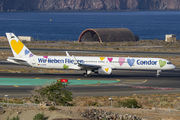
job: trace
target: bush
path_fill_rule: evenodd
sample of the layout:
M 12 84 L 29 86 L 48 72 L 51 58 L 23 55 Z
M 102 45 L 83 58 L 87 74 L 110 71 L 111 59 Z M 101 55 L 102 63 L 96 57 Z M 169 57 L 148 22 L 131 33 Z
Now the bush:
M 90 101 L 86 104 L 88 104 L 88 106 L 98 106 L 98 102 L 94 102 Z
M 170 103 L 166 101 L 162 101 L 164 102 L 160 102 L 159 105 L 161 107 L 166 107 L 170 105 Z
M 65 87 L 68 85 L 66 84 L 61 83 L 63 82 L 57 81 L 55 84 L 55 82 L 51 85 L 45 86 L 38 89 L 34 90 L 35 94 L 34 92 L 35 95 L 31 95 L 33 96 L 36 103 L 39 103 L 43 101 L 52 101 L 56 103 L 56 105 L 73 105 L 68 102 L 72 101 L 72 93 L 66 90 L 65 91 Z
M 51 106 L 47 109 L 51 111 L 55 110 L 57 109 L 53 106 Z
M 44 120 L 45 119 L 44 114 L 45 113 L 39 113 L 35 115 L 33 119 L 34 120 Z
M 15 117 L 14 117 L 11 119 L 10 120 L 20 120 L 19 116 Z M 9 120 L 9 118 L 8 116 L 7 120 Z
M 125 102 L 118 101 L 118 107 L 122 107 L 121 106 L 123 107 L 132 108 L 132 106 L 135 108 L 141 108 L 141 106 L 139 106 L 137 101 L 135 100 L 137 99 L 128 99 L 126 100 L 125 101 Z

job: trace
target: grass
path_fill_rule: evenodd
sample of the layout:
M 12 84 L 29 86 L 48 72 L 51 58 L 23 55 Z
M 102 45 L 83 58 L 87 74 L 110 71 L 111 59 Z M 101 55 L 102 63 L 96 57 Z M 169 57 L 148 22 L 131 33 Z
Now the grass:
M 140 41 L 132 42 L 113 42 L 95 43 L 89 42 L 83 43 L 79 42 L 81 43 L 70 41 L 38 41 L 24 42 L 25 45 L 29 48 L 43 48 L 60 49 L 78 49 L 95 50 L 114 50 L 137 51 L 152 51 L 157 52 L 155 51 L 161 52 L 165 52 L 163 51 L 170 52 L 180 52 L 180 41 L 179 41 L 172 43 L 170 42 L 168 43 L 163 40 L 138 40 Z M 7 41 L 5 42 L 0 42 L 0 47 L 9 47 L 9 45 Z M 162 48 L 154 48 L 152 49 L 148 47 L 149 46 L 162 46 Z M 143 48 L 138 46 L 147 46 Z
M 73 102 L 77 104 L 77 106 L 87 106 L 87 104 L 91 105 L 92 106 L 99 106 L 108 107 L 110 104 L 110 100 L 108 99 L 109 97 L 113 98 L 113 106 L 116 107 L 124 106 L 128 100 L 132 100 L 135 99 L 138 103 L 139 106 L 146 106 L 146 108 L 151 108 L 157 106 L 159 108 L 179 108 L 180 100 L 180 94 L 172 94 L 170 95 L 141 95 L 123 96 L 108 96 L 90 97 L 75 97 L 73 100 Z
M 33 68 L 27 67 L 23 68 L 25 67 L 22 68 L 18 67 L 20 68 L 16 67 L 10 67 L 12 68 L 4 67 L 0 67 L 0 72 L 4 72 L 8 73 L 6 72 L 11 73 L 61 73 L 59 74 L 68 73 L 75 73 L 73 72 L 75 71 L 71 70 L 66 71 L 68 70 L 57 70 L 45 69 Z
M 131 96 L 95 96 L 90 97 L 86 96 L 82 97 L 73 97 L 73 101 L 71 102 L 74 106 L 85 107 L 89 106 L 104 107 L 109 107 L 111 104 L 111 100 L 110 102 L 109 97 L 111 97 L 113 100 L 113 107 L 116 108 L 122 107 L 126 107 L 128 101 L 129 102 L 134 102 L 135 99 L 135 103 L 130 103 L 133 104 L 135 108 L 135 104 L 142 107 L 142 108 L 146 107 L 146 109 L 150 109 L 153 107 L 164 108 L 169 109 L 167 108 L 174 109 L 180 109 L 180 93 L 176 94 L 167 94 L 163 95 L 159 94 L 147 95 L 137 95 L 135 94 Z M 13 103 L 13 101 L 17 104 L 22 104 L 24 99 L 25 104 L 26 103 L 34 103 L 33 100 L 34 102 L 33 98 L 29 97 L 25 97 L 21 98 L 11 98 L 9 99 L 9 103 Z M 6 98 L 1 98 L 0 97 L 0 102 L 3 102 L 3 99 L 4 99 L 5 103 L 7 100 Z M 130 107 L 132 106 L 131 104 Z M 137 100 L 137 104 L 136 102 Z

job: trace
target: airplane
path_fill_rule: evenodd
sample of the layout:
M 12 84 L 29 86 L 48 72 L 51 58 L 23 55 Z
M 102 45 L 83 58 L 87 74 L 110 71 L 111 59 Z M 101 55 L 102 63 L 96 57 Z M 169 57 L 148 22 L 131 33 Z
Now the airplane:
M 8 57 L 7 61 L 18 64 L 32 67 L 37 68 L 54 69 L 58 69 L 58 70 L 62 69 L 67 70 L 67 69 L 80 70 L 85 70 L 84 76 L 88 77 L 89 76 L 94 72 L 95 73 L 104 75 L 108 75 L 112 74 L 112 70 L 156 70 L 157 72 L 156 77 L 159 77 L 161 71 L 164 70 L 170 70 L 175 69 L 175 65 L 174 65 L 169 61 L 165 59 L 159 58 L 153 58 L 133 57 L 100 57 L 80 56 L 70 56 L 68 52 L 66 50 L 66 56 L 42 56 L 34 55 L 13 33 L 6 33 L 7 38 L 9 42 L 14 57 Z

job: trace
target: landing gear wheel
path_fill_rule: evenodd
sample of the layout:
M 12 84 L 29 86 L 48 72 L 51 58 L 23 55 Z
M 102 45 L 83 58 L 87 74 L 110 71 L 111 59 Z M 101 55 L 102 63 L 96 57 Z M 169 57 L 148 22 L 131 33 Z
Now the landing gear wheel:
M 84 73 L 82 74 L 86 77 L 90 77 L 92 75 Z
M 85 73 L 82 74 L 86 77 L 87 77 L 87 74 Z
M 90 70 L 86 70 L 86 72 L 82 74 L 86 77 L 90 77 L 91 76 L 91 72 L 93 71 Z

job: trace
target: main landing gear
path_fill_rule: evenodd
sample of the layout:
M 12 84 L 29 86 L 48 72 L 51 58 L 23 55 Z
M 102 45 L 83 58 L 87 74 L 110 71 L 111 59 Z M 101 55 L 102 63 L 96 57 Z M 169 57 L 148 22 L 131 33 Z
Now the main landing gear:
M 160 74 L 161 70 L 157 70 L 156 78 L 157 77 L 158 78 Z
M 84 76 L 87 77 L 91 76 L 91 72 L 93 71 L 90 70 L 86 70 L 86 73 L 83 73 Z

